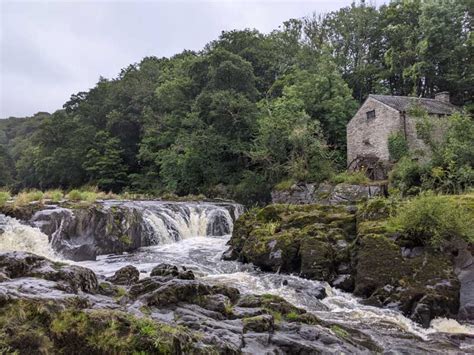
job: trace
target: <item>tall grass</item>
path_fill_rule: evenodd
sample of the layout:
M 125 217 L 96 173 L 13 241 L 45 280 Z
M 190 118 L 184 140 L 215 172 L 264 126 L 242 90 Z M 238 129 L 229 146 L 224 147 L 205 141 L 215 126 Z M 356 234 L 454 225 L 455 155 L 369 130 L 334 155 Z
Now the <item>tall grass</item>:
M 11 197 L 9 191 L 2 190 L 1 192 L 0 190 L 0 207 L 4 206 L 6 203 Z
M 16 195 L 14 199 L 14 206 L 17 207 L 25 206 L 33 202 L 42 202 L 44 195 L 42 191 L 36 190 L 30 190 L 26 191 L 23 191 Z

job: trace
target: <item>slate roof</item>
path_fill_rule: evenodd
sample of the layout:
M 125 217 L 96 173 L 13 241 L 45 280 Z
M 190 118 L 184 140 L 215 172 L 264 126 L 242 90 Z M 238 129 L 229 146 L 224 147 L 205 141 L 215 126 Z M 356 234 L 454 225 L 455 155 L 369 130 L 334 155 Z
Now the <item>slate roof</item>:
M 430 114 L 437 114 L 448 115 L 452 114 L 457 111 L 457 107 L 453 104 L 433 99 L 402 96 L 380 95 L 374 95 L 372 94 L 368 96 L 371 97 L 378 101 L 383 103 L 401 112 L 404 111 L 409 111 L 413 105 L 419 105 Z

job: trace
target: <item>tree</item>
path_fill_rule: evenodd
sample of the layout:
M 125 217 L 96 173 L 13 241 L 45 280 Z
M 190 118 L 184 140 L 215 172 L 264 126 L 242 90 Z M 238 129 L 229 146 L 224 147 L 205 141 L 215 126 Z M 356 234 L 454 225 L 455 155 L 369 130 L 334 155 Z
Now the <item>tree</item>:
M 86 159 L 84 163 L 84 167 L 88 174 L 91 183 L 96 184 L 101 190 L 118 192 L 127 184 L 127 168 L 124 163 L 121 155 L 124 151 L 120 148 L 119 139 L 112 137 L 105 131 L 99 131 L 95 137 L 95 142 L 91 148 L 87 151 Z

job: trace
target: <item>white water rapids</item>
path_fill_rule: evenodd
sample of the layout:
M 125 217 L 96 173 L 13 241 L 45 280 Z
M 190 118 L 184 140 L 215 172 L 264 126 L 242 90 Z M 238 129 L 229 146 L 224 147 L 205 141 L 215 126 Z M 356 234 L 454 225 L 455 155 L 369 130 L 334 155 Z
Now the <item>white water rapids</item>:
M 209 218 L 214 218 L 216 213 L 225 219 L 231 229 L 233 225 L 230 213 L 211 209 L 196 209 L 191 206 L 190 212 L 185 215 L 167 210 L 166 214 L 160 209 L 147 209 L 143 218 L 156 237 L 158 245 L 143 248 L 133 253 L 118 255 L 104 255 L 95 260 L 75 263 L 92 269 L 98 274 L 109 276 L 122 267 L 130 264 L 136 266 L 141 273 L 141 277 L 146 277 L 154 266 L 160 263 L 167 263 L 185 267 L 191 270 L 201 279 L 214 284 L 221 283 L 236 287 L 243 293 L 263 294 L 268 293 L 281 296 L 292 303 L 314 313 L 322 319 L 352 326 L 368 334 L 382 346 L 390 346 L 395 342 L 408 347 L 414 342 L 429 342 L 440 333 L 453 333 L 474 334 L 474 327 L 461 324 L 451 319 L 434 319 L 429 329 L 423 329 L 397 311 L 364 305 L 356 298 L 350 294 L 331 288 L 328 284 L 301 278 L 297 276 L 266 273 L 257 270 L 251 265 L 221 260 L 222 253 L 226 250 L 230 235 L 220 236 L 207 236 L 209 229 Z M 48 237 L 36 228 L 22 224 L 18 220 L 0 215 L 0 250 L 19 250 L 31 252 L 53 259 L 59 258 L 48 243 Z M 320 302 L 311 291 L 322 284 L 325 286 L 328 296 Z M 469 347 L 464 350 L 469 352 L 474 350 Z

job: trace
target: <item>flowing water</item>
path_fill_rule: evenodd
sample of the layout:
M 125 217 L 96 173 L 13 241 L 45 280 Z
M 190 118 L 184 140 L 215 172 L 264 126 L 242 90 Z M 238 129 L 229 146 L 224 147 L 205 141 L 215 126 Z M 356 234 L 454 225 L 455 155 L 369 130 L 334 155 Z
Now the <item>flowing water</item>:
M 437 342 L 444 338 L 443 343 L 449 342 L 444 333 L 458 334 L 474 334 L 474 327 L 461 324 L 451 319 L 435 319 L 429 329 L 423 329 L 397 311 L 364 305 L 352 295 L 332 288 L 326 283 L 304 279 L 294 275 L 286 275 L 260 272 L 251 265 L 237 262 L 221 260 L 222 253 L 226 250 L 230 235 L 212 236 L 209 221 L 218 215 L 231 230 L 234 223 L 230 213 L 221 208 L 212 208 L 212 205 L 197 208 L 194 204 L 187 204 L 185 213 L 180 213 L 184 206 L 164 209 L 162 205 L 144 209 L 144 219 L 150 232 L 154 234 L 158 245 L 142 248 L 134 253 L 99 256 L 97 260 L 75 263 L 95 270 L 97 274 L 109 276 L 121 267 L 132 264 L 138 268 L 142 277 L 146 277 L 154 266 L 160 263 L 167 263 L 185 267 L 194 271 L 197 277 L 210 283 L 221 283 L 238 288 L 243 293 L 263 294 L 268 293 L 281 296 L 292 303 L 314 313 L 322 319 L 352 327 L 367 334 L 381 346 L 388 349 L 409 349 L 430 352 L 437 348 Z M 28 251 L 55 259 L 59 258 L 48 245 L 48 237 L 35 228 L 24 225 L 11 218 L 0 215 L 0 250 L 21 250 Z M 461 339 L 459 346 L 464 353 L 474 351 L 474 346 L 468 340 L 464 344 Z M 325 286 L 327 297 L 320 301 L 315 297 L 314 290 Z M 235 213 L 241 213 L 236 208 Z

